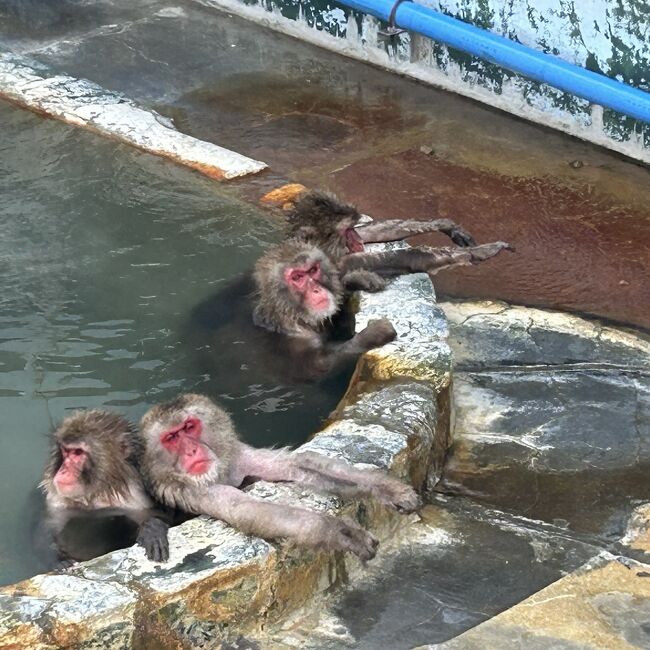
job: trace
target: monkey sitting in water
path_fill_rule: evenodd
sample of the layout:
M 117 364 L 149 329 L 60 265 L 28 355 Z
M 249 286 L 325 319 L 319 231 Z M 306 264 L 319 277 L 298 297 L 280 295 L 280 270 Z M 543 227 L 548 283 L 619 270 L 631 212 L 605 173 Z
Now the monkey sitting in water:
M 419 272 L 436 273 L 443 269 L 459 265 L 475 264 L 495 256 L 502 250 L 513 250 L 504 242 L 495 242 L 477 246 L 471 234 L 450 219 L 440 219 L 425 221 L 397 219 L 360 224 L 362 216 L 353 206 L 341 203 L 331 195 L 315 192 L 305 194 L 298 199 L 288 217 L 289 224 L 288 237 L 305 242 L 323 250 L 339 269 L 342 285 L 349 290 L 381 291 L 386 285 L 386 279 L 400 275 Z M 446 234 L 458 247 L 442 247 L 436 248 L 424 246 L 388 251 L 370 253 L 365 251 L 365 243 L 395 242 L 413 236 L 437 231 Z
M 418 496 L 411 487 L 378 470 L 359 470 L 345 463 L 315 453 L 253 448 L 240 441 L 228 414 L 208 398 L 200 395 L 184 394 L 170 402 L 153 407 L 142 418 L 140 429 L 145 448 L 142 468 L 146 481 L 152 492 L 162 503 L 191 513 L 208 515 L 225 522 L 243 532 L 268 539 L 287 538 L 299 544 L 322 549 L 349 551 L 365 561 L 374 557 L 379 542 L 373 535 L 355 523 L 305 509 L 263 501 L 248 495 L 239 488 L 249 481 L 261 480 L 293 483 L 331 492 L 346 497 L 370 496 L 403 513 L 414 512 L 421 505 Z
M 40 486 L 45 495 L 46 514 L 44 524 L 47 540 L 38 540 L 42 546 L 44 542 L 53 546 L 59 566 L 90 559 L 114 550 L 130 546 L 135 542 L 144 547 L 147 557 L 155 561 L 166 561 L 168 557 L 167 523 L 161 519 L 144 487 L 139 471 L 142 449 L 139 437 L 130 422 L 115 413 L 98 410 L 78 411 L 65 419 L 53 434 L 51 458 L 45 470 Z

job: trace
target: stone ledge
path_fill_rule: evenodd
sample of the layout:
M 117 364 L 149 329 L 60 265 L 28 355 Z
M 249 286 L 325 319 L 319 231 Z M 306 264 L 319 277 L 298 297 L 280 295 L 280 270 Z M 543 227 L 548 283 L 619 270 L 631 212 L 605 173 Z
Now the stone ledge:
M 73 567 L 67 574 L 38 576 L 0 591 L 0 648 L 111 647 L 216 647 L 223 641 L 240 639 L 243 634 L 258 639 L 311 598 L 321 595 L 363 570 L 357 558 L 267 542 L 241 534 L 221 522 L 201 517 L 170 530 L 170 562 L 163 565 L 148 561 L 139 546 L 119 551 Z M 432 284 L 424 274 L 396 279 L 382 294 L 361 295 L 356 329 L 361 329 L 370 318 L 387 317 L 393 322 L 399 335 L 395 343 L 361 358 L 347 393 L 329 424 L 300 449 L 310 450 L 358 464 L 382 467 L 418 486 L 437 480 L 448 441 L 448 396 L 451 356 L 445 340 L 447 330 L 444 316 L 436 306 Z M 252 495 L 353 517 L 386 540 L 418 517 L 403 517 L 371 501 L 343 503 L 337 497 L 317 495 L 304 489 L 260 482 L 251 488 Z
M 45 66 L 11 53 L 0 53 L 0 98 L 11 101 L 23 107 L 118 140 L 147 152 L 167 158 L 196 170 L 216 180 L 226 180 L 260 172 L 267 167 L 265 163 L 251 159 L 211 143 L 199 140 L 176 130 L 172 122 L 154 112 L 144 109 L 123 95 L 111 92 L 87 80 L 52 74 Z
M 650 615 L 650 566 L 627 560 L 620 561 L 609 553 L 603 553 L 598 559 L 486 622 L 447 642 L 423 647 L 418 650 L 480 650 L 499 647 L 507 648 L 564 649 L 599 649 L 618 650 L 647 647 L 648 639 L 647 622 Z

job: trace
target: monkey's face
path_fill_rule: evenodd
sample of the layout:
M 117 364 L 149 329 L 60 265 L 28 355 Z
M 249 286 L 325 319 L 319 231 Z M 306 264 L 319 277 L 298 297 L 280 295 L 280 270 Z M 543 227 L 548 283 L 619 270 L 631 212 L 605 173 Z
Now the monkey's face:
M 316 256 L 302 256 L 283 269 L 283 281 L 296 302 L 300 304 L 309 315 L 309 319 L 318 322 L 330 317 L 335 313 L 338 307 L 338 302 L 333 293 L 332 274 L 325 258 Z
M 164 481 L 169 477 L 186 484 L 205 484 L 223 480 L 227 472 L 234 435 L 229 417 L 207 398 L 199 395 L 183 395 L 172 402 L 154 407 L 142 418 L 141 429 L 146 441 L 146 447 L 144 463 L 147 471 L 154 482 Z
M 211 450 L 204 445 L 202 440 L 203 428 L 203 421 L 196 417 L 188 416 L 181 423 L 163 431 L 160 435 L 160 443 L 164 449 L 176 459 L 181 470 L 190 476 L 200 476 L 206 474 L 211 468 L 215 460 Z
M 91 462 L 89 448 L 84 442 L 59 442 L 59 451 L 61 459 L 61 463 L 52 480 L 54 488 L 60 496 L 69 499 L 79 499 L 84 496 L 86 489 L 86 477 L 90 471 Z

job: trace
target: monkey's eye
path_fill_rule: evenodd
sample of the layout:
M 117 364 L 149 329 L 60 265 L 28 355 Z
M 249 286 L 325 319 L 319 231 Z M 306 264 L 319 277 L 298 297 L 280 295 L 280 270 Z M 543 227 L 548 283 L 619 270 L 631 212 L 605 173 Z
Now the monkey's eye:
M 308 271 L 308 274 L 313 277 L 313 276 L 317 275 L 320 269 L 318 264 L 313 265 Z
M 294 271 L 291 275 L 291 280 L 295 282 L 301 282 L 304 277 L 305 273 L 301 271 Z
M 163 442 L 167 443 L 171 443 L 175 441 L 178 437 L 180 432 L 176 431 L 171 431 L 164 436 L 163 441 Z
M 75 448 L 70 450 L 70 454 L 76 457 L 79 457 L 85 454 L 84 450 L 81 448 Z

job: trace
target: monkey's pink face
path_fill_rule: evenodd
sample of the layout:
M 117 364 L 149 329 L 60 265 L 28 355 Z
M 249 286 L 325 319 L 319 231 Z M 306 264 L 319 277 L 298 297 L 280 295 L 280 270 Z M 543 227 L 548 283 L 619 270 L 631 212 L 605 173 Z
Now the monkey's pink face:
M 314 262 L 310 265 L 304 266 L 291 267 L 284 269 L 284 280 L 291 291 L 299 295 L 302 299 L 303 305 L 313 312 L 329 314 L 335 307 L 335 302 L 331 292 L 327 288 L 323 286 L 321 278 L 322 276 L 321 267 L 319 262 Z
M 344 230 L 343 235 L 349 253 L 362 252 L 364 251 L 364 246 L 363 242 L 361 238 L 357 232 L 354 227 L 349 227 Z
M 201 440 L 203 425 L 200 419 L 196 417 L 187 417 L 182 424 L 163 432 L 160 437 L 160 442 L 165 449 L 177 457 L 180 467 L 187 473 L 195 476 L 205 474 L 210 468 L 213 462 L 210 452 Z
M 62 496 L 71 497 L 80 496 L 85 491 L 81 478 L 82 471 L 89 461 L 89 456 L 88 449 L 84 446 L 67 446 L 61 445 L 60 449 L 62 456 L 62 462 L 54 477 L 53 482 L 56 489 Z

